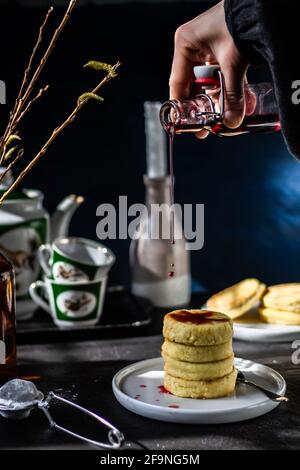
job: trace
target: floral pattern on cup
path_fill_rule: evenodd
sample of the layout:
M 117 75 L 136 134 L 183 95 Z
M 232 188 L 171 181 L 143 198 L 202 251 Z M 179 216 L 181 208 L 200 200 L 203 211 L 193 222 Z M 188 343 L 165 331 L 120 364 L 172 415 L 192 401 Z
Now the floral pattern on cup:
M 40 264 L 46 276 L 49 278 L 66 282 L 80 282 L 84 280 L 95 280 L 105 277 L 108 273 L 115 261 L 115 256 L 108 248 L 101 244 L 94 241 L 83 238 L 75 237 L 63 237 L 57 239 L 51 244 L 42 245 L 39 249 L 39 258 Z
M 88 316 L 95 309 L 97 300 L 96 296 L 88 292 L 82 291 L 74 291 L 70 290 L 59 294 L 56 300 L 57 306 L 62 313 L 68 317 L 73 318 L 82 318 Z
M 88 275 L 76 266 L 73 265 L 65 262 L 59 261 L 55 263 L 54 262 L 52 269 L 54 279 L 69 282 L 75 282 L 88 281 L 89 279 Z

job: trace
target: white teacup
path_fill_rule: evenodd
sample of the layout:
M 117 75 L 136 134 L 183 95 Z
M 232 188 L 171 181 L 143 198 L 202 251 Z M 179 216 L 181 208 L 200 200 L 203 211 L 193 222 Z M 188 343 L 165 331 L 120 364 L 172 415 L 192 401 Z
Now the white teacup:
M 88 239 L 76 237 L 62 237 L 57 239 L 51 244 L 42 245 L 38 253 L 41 266 L 46 276 L 57 281 L 70 283 L 75 282 L 90 281 L 102 278 L 107 275 L 115 261 L 115 257 L 111 250 L 99 243 Z

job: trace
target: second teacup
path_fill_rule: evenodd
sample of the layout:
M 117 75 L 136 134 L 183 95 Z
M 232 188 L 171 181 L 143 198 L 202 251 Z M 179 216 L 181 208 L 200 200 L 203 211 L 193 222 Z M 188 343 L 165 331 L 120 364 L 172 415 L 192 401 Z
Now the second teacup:
M 106 289 L 107 277 L 94 281 L 68 283 L 56 281 L 51 279 L 45 279 L 45 281 L 37 281 L 30 286 L 29 291 L 32 300 L 39 306 L 51 315 L 55 324 L 60 328 L 76 328 L 95 325 L 99 320 L 102 313 L 105 293 Z
M 44 272 L 47 277 L 62 282 L 75 282 L 90 281 L 102 278 L 107 275 L 115 261 L 115 257 L 111 250 L 99 243 L 84 238 L 74 237 L 64 237 L 56 239 L 52 244 L 42 245 L 39 250 L 39 261 Z

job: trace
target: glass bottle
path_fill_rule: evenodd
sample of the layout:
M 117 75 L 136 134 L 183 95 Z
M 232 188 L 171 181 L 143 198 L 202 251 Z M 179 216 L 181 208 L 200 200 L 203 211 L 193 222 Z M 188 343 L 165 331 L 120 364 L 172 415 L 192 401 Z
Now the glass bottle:
M 171 243 L 170 232 L 171 221 L 170 200 L 170 191 L 171 181 L 169 176 L 154 179 L 145 176 L 144 181 L 146 189 L 146 206 L 147 210 L 141 218 L 138 237 L 132 240 L 130 248 L 130 260 L 132 275 L 132 291 L 135 295 L 147 298 L 157 307 L 178 307 L 186 305 L 190 301 L 191 285 L 189 251 L 186 250 L 186 243 L 183 235 L 181 223 L 174 210 L 173 226 L 175 243 Z M 161 211 L 161 218 L 153 209 L 155 205 L 160 205 Z M 166 234 L 164 238 L 164 229 Z
M 269 133 L 277 131 L 281 129 L 276 100 L 272 83 L 244 84 L 245 98 L 245 116 L 241 125 L 236 129 L 227 128 L 223 122 L 224 112 L 225 91 L 223 75 L 218 65 L 194 66 L 194 73 L 195 77 L 193 89 L 193 98 L 186 100 L 170 100 L 163 104 L 160 113 L 161 124 L 167 132 L 177 134 L 189 132 L 196 132 L 205 129 L 216 135 L 223 136 L 233 136 L 252 133 Z
M 0 383 L 3 383 L 16 376 L 16 340 L 15 317 L 14 271 L 10 262 L 0 253 Z
M 0 384 L 16 376 L 16 331 L 15 324 L 16 320 L 15 311 L 15 278 L 12 265 L 0 251 Z M 7 186 L 11 184 L 13 180 L 10 172 L 6 172 L 5 176 L 0 185 L 0 191 L 7 188 Z M 0 170 L 0 175 L 7 171 L 1 167 Z
M 145 102 L 146 141 L 147 155 L 147 174 L 144 178 L 146 193 L 146 209 L 142 215 L 136 236 L 132 241 L 130 247 L 130 262 L 132 277 L 132 291 L 135 295 L 147 298 L 157 307 L 178 307 L 186 305 L 190 301 L 191 291 L 190 260 L 183 234 L 181 221 L 176 211 L 171 211 L 172 178 L 167 174 L 167 165 L 166 136 L 160 124 L 159 115 L 161 103 L 157 102 Z M 155 211 L 159 207 L 160 213 Z M 172 242 L 173 235 L 175 243 Z

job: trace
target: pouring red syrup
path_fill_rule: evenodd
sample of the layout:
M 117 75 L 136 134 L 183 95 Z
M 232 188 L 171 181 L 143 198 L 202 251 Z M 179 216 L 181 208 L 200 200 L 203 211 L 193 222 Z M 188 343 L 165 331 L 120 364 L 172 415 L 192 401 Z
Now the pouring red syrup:
M 174 150 L 173 152 L 174 146 L 174 128 L 170 127 L 169 132 L 169 166 L 171 183 L 170 188 L 170 205 L 174 210 Z M 174 227 L 174 211 L 172 210 L 170 214 L 170 241 L 173 246 L 175 244 Z M 169 273 L 169 277 L 172 278 L 175 274 L 174 269 L 171 269 Z M 172 263 L 170 268 L 174 268 L 174 263 Z
M 174 128 L 170 128 L 169 137 L 169 166 L 171 183 L 170 186 L 170 205 L 173 209 L 174 203 L 174 159 L 173 155 L 174 139 Z M 175 245 L 174 232 L 174 212 L 172 209 L 170 216 L 170 224 L 171 222 L 170 229 L 170 233 L 171 243 Z

